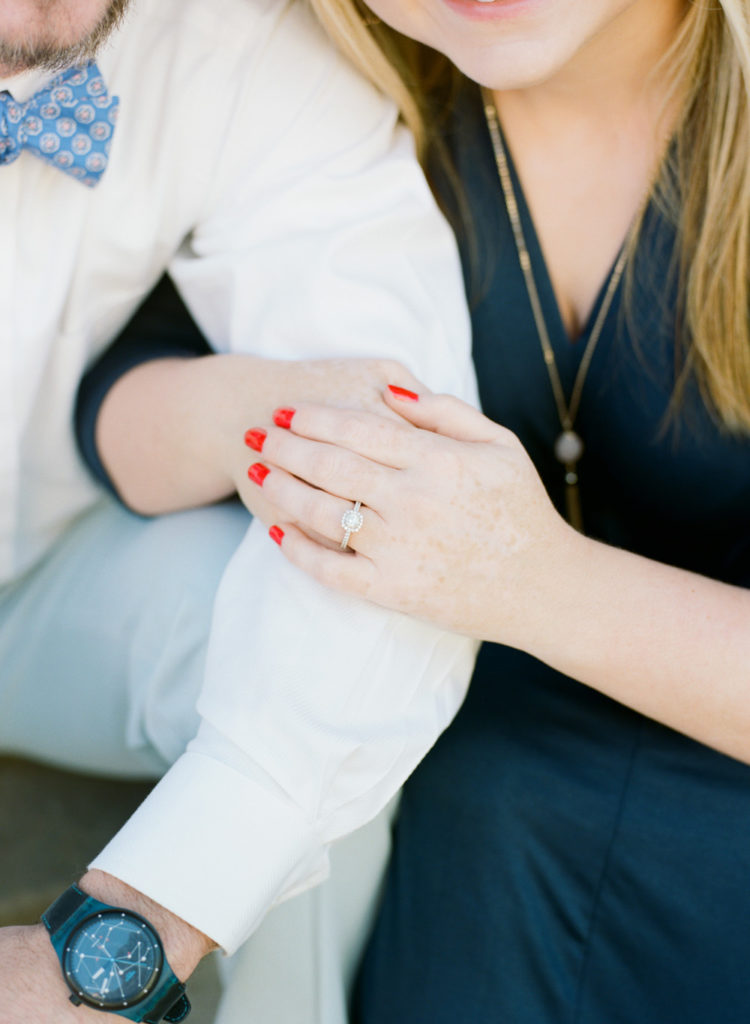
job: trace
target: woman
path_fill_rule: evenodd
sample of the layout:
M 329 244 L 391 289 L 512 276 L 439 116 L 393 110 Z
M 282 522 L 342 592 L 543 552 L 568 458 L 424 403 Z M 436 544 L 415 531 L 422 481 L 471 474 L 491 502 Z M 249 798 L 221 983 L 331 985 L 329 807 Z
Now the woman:
M 746 231 L 748 216 L 746 7 L 730 0 L 712 8 L 667 0 L 487 1 L 377 0 L 371 14 L 343 0 L 317 1 L 318 12 L 348 51 L 400 100 L 461 235 L 485 417 L 399 379 L 409 393 L 384 391 L 385 403 L 405 420 L 401 427 L 282 399 L 291 431 L 262 423 L 262 494 L 286 512 L 273 533 L 284 554 L 327 582 L 486 640 L 465 709 L 407 786 L 383 910 L 362 973 L 356 1009 L 361 1020 L 459 1021 L 745 1021 L 750 998 L 745 966 L 750 934 L 743 911 L 750 850 L 750 756 L 747 681 L 750 560 L 746 509 L 750 486 Z M 291 524 L 294 519 L 339 544 L 341 516 L 356 495 L 365 505 L 362 529 L 348 538 L 356 556 L 318 548 Z M 331 493 L 309 492 L 300 479 L 312 464 L 327 470 L 311 482 Z M 439 52 L 411 47 L 377 18 Z M 331 453 L 349 435 L 354 451 Z M 322 439 L 326 459 L 309 459 Z M 490 90 L 483 105 L 474 81 Z
M 406 117 L 414 118 L 434 181 L 458 224 L 473 315 L 474 353 L 484 413 L 425 391 L 384 390 L 384 402 L 403 424 L 301 404 L 268 433 L 262 453 L 264 495 L 285 511 L 274 532 L 286 557 L 325 583 L 485 640 L 467 703 L 406 787 L 383 908 L 362 970 L 355 1015 L 361 1022 L 680 1022 L 740 1024 L 750 1011 L 750 931 L 745 904 L 750 855 L 750 437 L 750 328 L 748 324 L 748 226 L 750 222 L 750 32 L 747 5 L 729 0 L 711 6 L 665 0 L 374 0 L 370 14 L 348 0 L 319 0 L 317 7 L 349 52 L 380 76 L 374 40 L 412 90 Z M 354 556 L 319 545 L 292 523 L 336 541 L 352 496 L 363 502 L 364 524 L 349 540 Z

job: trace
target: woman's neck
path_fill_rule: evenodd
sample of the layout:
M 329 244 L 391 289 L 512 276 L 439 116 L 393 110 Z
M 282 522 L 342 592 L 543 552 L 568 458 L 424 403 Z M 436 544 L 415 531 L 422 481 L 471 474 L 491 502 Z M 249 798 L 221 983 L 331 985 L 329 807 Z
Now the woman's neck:
M 652 74 L 675 38 L 683 8 L 682 0 L 637 0 L 588 41 L 560 71 L 536 85 L 495 93 L 496 101 L 543 252 L 562 319 L 570 336 L 576 338 L 587 319 L 600 288 L 650 187 L 675 117 L 674 103 L 665 108 L 666 93 L 663 79 Z

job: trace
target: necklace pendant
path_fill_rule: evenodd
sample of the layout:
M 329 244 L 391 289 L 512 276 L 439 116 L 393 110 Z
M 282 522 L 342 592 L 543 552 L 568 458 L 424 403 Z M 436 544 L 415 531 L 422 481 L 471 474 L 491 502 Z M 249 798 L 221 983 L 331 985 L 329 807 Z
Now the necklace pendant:
M 571 526 L 580 533 L 583 533 L 583 523 L 580 496 L 577 481 L 577 477 L 575 477 L 575 483 L 566 478 L 565 500 L 566 508 L 566 517 Z
M 564 430 L 559 434 L 554 443 L 554 454 L 558 461 L 565 465 L 576 464 L 582 456 L 584 449 L 583 441 L 579 435 L 573 430 Z

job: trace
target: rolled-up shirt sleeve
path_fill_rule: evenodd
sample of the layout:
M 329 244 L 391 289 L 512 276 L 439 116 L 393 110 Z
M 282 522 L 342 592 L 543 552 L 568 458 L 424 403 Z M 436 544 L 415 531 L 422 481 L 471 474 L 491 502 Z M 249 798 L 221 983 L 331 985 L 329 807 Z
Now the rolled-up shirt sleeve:
M 327 589 L 289 566 L 260 523 L 253 522 L 227 568 L 217 594 L 203 690 L 198 705 L 203 725 L 186 752 L 93 864 L 134 885 L 233 952 L 274 903 L 325 877 L 328 844 L 372 818 L 388 801 L 454 715 L 466 691 L 477 647 L 474 641 Z M 468 319 L 456 246 L 418 168 L 409 136 L 396 125 L 395 109 L 326 49 L 310 56 L 308 15 L 297 14 L 269 49 L 237 121 L 258 134 L 251 159 L 238 159 L 230 141 L 205 216 L 171 264 L 171 273 L 193 316 L 217 350 L 281 358 L 386 357 L 400 360 L 429 387 L 476 402 Z M 321 64 L 304 93 L 278 71 L 281 60 Z M 263 102 L 276 89 L 274 105 Z

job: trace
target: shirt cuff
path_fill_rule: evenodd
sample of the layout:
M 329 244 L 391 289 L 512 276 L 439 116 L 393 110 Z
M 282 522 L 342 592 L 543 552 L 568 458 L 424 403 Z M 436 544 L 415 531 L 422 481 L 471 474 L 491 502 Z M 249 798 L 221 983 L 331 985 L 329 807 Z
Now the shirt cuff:
M 89 866 L 115 876 L 196 927 L 231 955 L 250 936 L 268 909 L 285 896 L 323 880 L 328 875 L 328 854 L 314 824 L 290 801 L 241 771 L 206 755 L 188 750 L 174 765 L 120 831 Z M 172 845 L 172 856 L 165 856 L 166 845 Z

